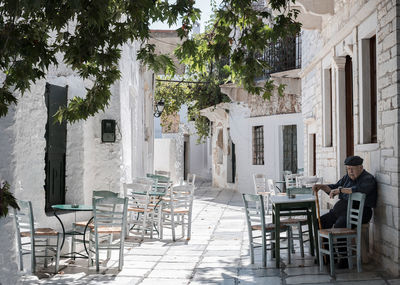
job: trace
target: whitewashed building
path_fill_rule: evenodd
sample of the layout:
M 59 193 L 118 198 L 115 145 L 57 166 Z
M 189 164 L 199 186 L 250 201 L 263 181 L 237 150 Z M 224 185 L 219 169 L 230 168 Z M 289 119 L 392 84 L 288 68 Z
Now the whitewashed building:
M 51 227 L 61 232 L 61 227 L 51 211 L 51 204 L 91 204 L 92 190 L 108 190 L 116 192 L 122 192 L 122 182 L 129 181 L 136 176 L 142 176 L 153 171 L 153 147 L 154 142 L 153 119 L 153 103 L 154 75 L 137 61 L 136 54 L 139 47 L 139 42 L 123 45 L 120 63 L 121 79 L 112 86 L 112 95 L 110 103 L 106 110 L 86 120 L 70 124 L 55 125 L 51 116 L 59 106 L 75 96 L 85 96 L 85 88 L 91 86 L 92 82 L 83 80 L 75 73 L 63 64 L 50 69 L 45 79 L 36 82 L 24 96 L 18 96 L 18 106 L 10 108 L 8 116 L 0 118 L 0 177 L 9 182 L 17 199 L 32 201 L 34 216 L 38 227 Z M 15 230 L 12 217 L 0 218 L 0 284 L 15 284 L 18 273 Z M 68 229 L 73 225 L 74 213 L 62 214 L 61 218 Z M 77 219 L 86 218 L 84 213 L 77 213 Z M 68 251 L 68 243 L 62 248 Z M 29 261 L 24 268 L 29 268 Z
M 399 94 L 399 8 L 400 1 L 386 0 L 362 0 L 358 1 L 330 0 L 318 1 L 296 0 L 297 6 L 302 11 L 300 19 L 304 21 L 302 36 L 302 109 L 304 120 L 304 136 L 305 172 L 310 173 L 315 172 L 327 182 L 335 182 L 346 172 L 343 163 L 346 156 L 355 154 L 364 158 L 364 167 L 376 177 L 378 182 L 378 202 L 370 227 L 370 248 L 377 266 L 396 276 L 400 275 L 399 194 L 399 129 L 400 123 Z

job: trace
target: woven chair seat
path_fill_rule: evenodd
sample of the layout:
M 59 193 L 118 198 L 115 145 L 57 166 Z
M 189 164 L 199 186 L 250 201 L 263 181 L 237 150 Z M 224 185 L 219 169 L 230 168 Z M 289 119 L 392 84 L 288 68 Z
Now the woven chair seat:
M 322 229 L 319 231 L 321 235 L 326 235 L 326 236 L 330 234 L 337 236 L 338 235 L 343 235 L 356 234 L 357 232 L 357 230 L 356 229 L 342 228 L 331 228 L 329 229 Z
M 265 225 L 265 229 L 268 231 L 276 230 L 275 229 L 275 224 L 271 223 L 269 223 Z M 253 225 L 252 228 L 254 230 L 262 230 L 262 226 L 260 225 Z M 286 230 L 287 228 L 287 226 L 281 224 L 280 227 L 281 230 Z
M 36 228 L 35 231 L 35 235 L 38 236 L 57 236 L 58 234 L 58 232 L 53 229 L 49 228 Z M 21 232 L 21 237 L 30 237 L 30 232 Z
M 175 210 L 174 208 L 174 213 L 179 214 L 188 213 L 189 211 L 189 209 L 185 208 L 176 208 Z M 163 212 L 167 213 L 171 213 L 172 212 L 171 209 L 163 209 Z
M 264 196 L 269 195 L 272 193 L 268 191 L 260 191 L 258 192 L 257 193 L 257 194 L 262 195 Z
M 131 212 L 138 212 L 142 213 L 146 211 L 144 210 L 146 209 L 140 208 L 129 207 L 127 210 Z M 153 210 L 150 208 L 148 208 L 146 212 L 150 212 Z
M 295 218 L 286 218 L 288 219 L 284 219 L 280 221 L 281 223 L 286 224 L 291 224 L 306 223 L 307 221 L 307 219 Z
M 88 225 L 88 227 L 93 228 L 91 227 L 95 227 L 94 226 L 93 222 L 92 222 L 88 224 L 88 221 L 81 221 L 73 223 L 76 225 L 74 226 L 86 227 L 87 223 Z
M 103 226 L 99 226 L 97 230 L 98 233 L 103 234 L 120 233 L 121 231 L 121 227 L 111 227 Z M 94 227 L 91 229 L 93 233 L 94 231 L 95 233 L 95 229 Z

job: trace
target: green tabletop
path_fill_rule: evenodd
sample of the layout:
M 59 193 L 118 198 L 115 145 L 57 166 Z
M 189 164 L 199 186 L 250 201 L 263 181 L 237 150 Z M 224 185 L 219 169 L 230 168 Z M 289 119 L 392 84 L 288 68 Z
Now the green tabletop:
M 57 205 L 53 205 L 51 206 L 54 210 L 58 210 L 75 211 L 92 211 L 93 209 L 93 207 L 88 205 L 80 205 L 64 204 L 61 204 Z

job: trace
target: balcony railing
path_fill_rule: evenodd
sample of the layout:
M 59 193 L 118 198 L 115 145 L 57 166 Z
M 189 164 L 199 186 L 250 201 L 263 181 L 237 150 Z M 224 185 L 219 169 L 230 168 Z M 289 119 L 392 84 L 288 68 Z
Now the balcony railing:
M 272 73 L 281 72 L 301 68 L 301 39 L 300 34 L 296 36 L 288 37 L 275 42 L 271 42 L 268 46 L 264 51 L 263 54 L 257 58 L 266 62 L 269 68 L 263 70 L 263 78 L 269 78 Z

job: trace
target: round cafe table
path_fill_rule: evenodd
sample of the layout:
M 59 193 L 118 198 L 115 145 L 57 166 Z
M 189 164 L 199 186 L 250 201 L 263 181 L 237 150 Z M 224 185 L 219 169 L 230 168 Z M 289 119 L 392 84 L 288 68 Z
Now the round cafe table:
M 76 212 L 85 211 L 93 211 L 93 207 L 88 205 L 80 205 L 64 204 L 61 204 L 57 205 L 53 205 L 51 206 L 54 212 L 55 217 L 57 218 L 61 225 L 63 233 L 63 237 L 60 249 L 61 248 L 63 247 L 65 239 L 65 235 L 69 235 L 73 236 L 78 235 L 82 235 L 83 237 L 83 242 L 86 253 L 88 254 L 88 252 L 85 241 L 85 234 L 89 224 L 92 222 L 93 218 L 92 216 L 87 223 L 83 232 L 84 233 L 73 230 L 75 231 L 70 231 L 66 232 L 65 229 L 63 222 L 57 214 L 57 211 L 63 211 L 74 212 L 75 216 L 74 218 L 74 222 L 76 222 Z M 76 254 L 77 254 L 81 257 L 88 258 L 80 253 L 76 253 L 70 253 L 72 254 L 74 258 Z

